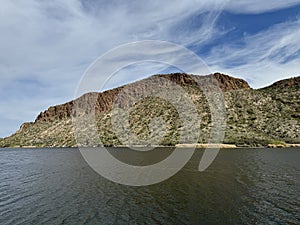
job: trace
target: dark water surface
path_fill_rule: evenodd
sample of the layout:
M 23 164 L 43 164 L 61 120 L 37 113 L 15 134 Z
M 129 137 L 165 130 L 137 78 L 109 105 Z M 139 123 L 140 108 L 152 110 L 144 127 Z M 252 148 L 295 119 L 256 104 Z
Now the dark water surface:
M 186 167 L 173 177 L 159 184 L 143 187 L 132 187 L 120 185 L 109 181 L 94 172 L 85 162 L 77 149 L 0 149 L 0 225 L 13 224 L 71 224 L 189 224 L 300 224 L 300 149 L 253 149 L 221 150 L 213 164 L 205 172 L 198 172 L 197 168 L 203 150 L 197 151 Z

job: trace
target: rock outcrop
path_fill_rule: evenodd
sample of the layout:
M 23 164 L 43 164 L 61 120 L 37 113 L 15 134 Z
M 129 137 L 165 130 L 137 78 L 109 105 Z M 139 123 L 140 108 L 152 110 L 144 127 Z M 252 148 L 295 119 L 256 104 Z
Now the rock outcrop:
M 81 106 L 87 109 L 92 109 L 92 105 L 95 105 L 95 111 L 98 113 L 106 112 L 112 109 L 112 106 L 116 97 L 122 88 L 129 86 L 132 86 L 141 93 L 145 92 L 145 89 L 154 85 L 158 85 L 163 88 L 169 84 L 167 80 L 177 83 L 181 86 L 196 86 L 201 84 L 201 80 L 209 78 L 213 76 L 218 82 L 219 87 L 223 91 L 229 91 L 243 89 L 251 89 L 247 82 L 241 79 L 231 77 L 225 74 L 217 73 L 210 75 L 204 76 L 190 75 L 182 73 L 174 73 L 172 74 L 168 74 L 156 75 L 148 78 L 144 80 L 133 83 L 100 93 L 88 93 L 73 101 L 67 102 L 67 103 L 55 106 L 52 106 L 45 111 L 40 113 L 36 119 L 35 122 L 41 121 L 46 122 L 52 122 L 52 121 L 65 119 L 77 114 L 77 112 L 72 112 L 74 101 L 78 102 L 79 107 Z M 158 77 L 168 79 L 166 80 L 162 79 L 157 79 Z

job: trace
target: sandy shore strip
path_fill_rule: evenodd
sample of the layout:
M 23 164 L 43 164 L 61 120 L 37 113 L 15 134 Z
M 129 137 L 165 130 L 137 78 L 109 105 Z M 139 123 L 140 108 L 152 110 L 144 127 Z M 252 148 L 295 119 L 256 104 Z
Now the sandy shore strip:
M 177 144 L 176 147 L 183 148 L 237 148 L 237 146 L 236 145 L 228 144 Z

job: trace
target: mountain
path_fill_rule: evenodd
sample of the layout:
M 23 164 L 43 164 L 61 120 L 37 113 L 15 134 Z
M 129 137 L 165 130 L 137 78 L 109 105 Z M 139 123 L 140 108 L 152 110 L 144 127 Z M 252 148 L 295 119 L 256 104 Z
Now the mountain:
M 158 96 L 143 98 L 132 105 L 132 99 L 123 93 L 132 94 L 136 96 L 146 96 L 154 86 L 156 90 L 169 90 L 172 94 L 172 88 L 169 84 L 175 84 L 190 96 L 200 118 L 201 118 L 199 143 L 207 143 L 211 133 L 213 123 L 208 102 L 204 91 L 209 88 L 212 93 L 217 93 L 214 86 L 210 86 L 211 81 L 217 81 L 219 87 L 223 94 L 226 108 L 226 123 L 224 143 L 242 146 L 265 146 L 269 144 L 300 143 L 299 131 L 300 127 L 300 77 L 293 78 L 279 81 L 270 86 L 255 90 L 250 87 L 246 81 L 219 73 L 203 76 L 175 73 L 155 75 L 143 80 L 100 93 L 88 93 L 74 100 L 61 105 L 52 106 L 39 114 L 34 122 L 24 123 L 16 133 L 6 138 L 0 140 L 0 146 L 5 147 L 33 146 L 38 147 L 58 147 L 77 146 L 74 133 L 77 129 L 72 122 L 72 117 L 77 119 L 84 118 L 95 110 L 95 120 L 98 132 L 97 137 L 92 140 L 80 145 L 93 146 L 99 144 L 99 138 L 104 145 L 115 146 L 124 144 L 114 129 L 112 122 L 113 110 L 115 106 L 125 110 L 126 106 L 130 106 L 129 122 L 130 130 L 138 139 L 131 140 L 130 144 L 144 144 L 146 140 L 153 140 L 154 144 L 165 145 L 176 145 L 179 141 L 179 131 L 185 129 L 186 124 L 182 124 L 180 116 L 172 104 Z M 160 131 L 161 124 L 152 125 L 153 118 L 162 117 L 167 130 L 164 134 Z M 84 123 L 80 129 L 89 129 L 89 125 Z M 119 117 L 125 119 L 124 115 L 120 112 Z M 202 83 L 202 89 L 196 84 Z M 184 112 L 187 116 L 190 112 Z

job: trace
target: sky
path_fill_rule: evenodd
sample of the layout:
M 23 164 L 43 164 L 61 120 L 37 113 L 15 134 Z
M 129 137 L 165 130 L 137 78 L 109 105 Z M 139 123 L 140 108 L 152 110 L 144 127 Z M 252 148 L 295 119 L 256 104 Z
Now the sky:
M 106 1 L 86 0 L 45 1 L 33 0 L 1 0 L 0 16 L 0 137 L 5 137 L 15 132 L 24 121 L 33 121 L 40 112 L 46 110 L 49 106 L 63 103 L 73 99 L 76 89 L 86 70 L 99 56 L 120 45 L 133 42 L 147 40 L 155 40 L 166 41 L 182 46 L 196 53 L 209 67 L 212 72 L 220 72 L 244 79 L 255 89 L 269 85 L 278 80 L 300 75 L 300 0 L 277 0 L 271 1 L 249 0 L 210 0 L 134 1 L 110 0 Z M 163 67 L 149 63 L 132 68 L 130 72 L 111 83 L 110 88 L 162 71 Z

